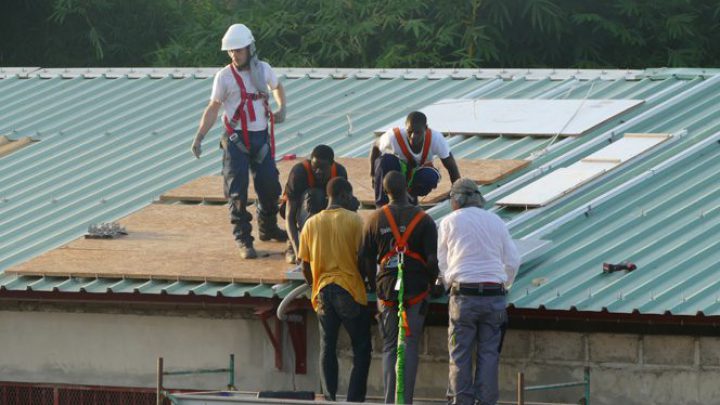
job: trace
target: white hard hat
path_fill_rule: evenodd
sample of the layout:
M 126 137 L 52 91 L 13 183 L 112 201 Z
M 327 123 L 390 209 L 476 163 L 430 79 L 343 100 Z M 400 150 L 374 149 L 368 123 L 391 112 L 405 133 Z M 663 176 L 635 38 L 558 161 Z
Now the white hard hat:
M 222 39 L 221 50 L 226 51 L 236 49 L 241 49 L 251 45 L 254 42 L 254 38 L 249 28 L 243 24 L 233 24 L 227 30 Z

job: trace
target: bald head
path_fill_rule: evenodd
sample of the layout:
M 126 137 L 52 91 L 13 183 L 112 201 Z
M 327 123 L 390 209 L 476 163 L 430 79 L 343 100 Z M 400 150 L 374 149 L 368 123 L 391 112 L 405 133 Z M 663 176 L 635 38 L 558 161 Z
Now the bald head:
M 407 185 L 406 180 L 402 173 L 398 171 L 389 171 L 385 176 L 383 180 L 383 187 L 386 193 L 391 199 L 395 200 L 399 200 L 406 196 L 407 192 Z

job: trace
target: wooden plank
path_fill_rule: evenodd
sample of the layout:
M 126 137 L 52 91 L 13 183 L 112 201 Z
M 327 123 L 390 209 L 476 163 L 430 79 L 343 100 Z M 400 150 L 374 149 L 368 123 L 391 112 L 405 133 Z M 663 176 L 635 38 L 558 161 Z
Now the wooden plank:
M 65 246 L 49 252 L 5 271 L 10 274 L 53 276 L 104 277 L 185 280 L 191 281 L 200 280 L 220 282 L 265 283 L 275 284 L 287 281 L 286 272 L 294 266 L 286 264 L 284 260 L 285 243 L 255 241 L 255 249 L 270 255 L 253 260 L 244 260 L 240 258 L 233 238 L 226 208 L 221 206 L 175 205 L 154 204 L 119 221 L 128 231 L 129 235 L 114 239 L 78 239 Z M 364 219 L 370 212 L 360 212 Z M 254 234 L 257 235 L 257 225 L 253 224 Z
M 14 141 L 9 141 L 4 144 L 0 144 L 0 157 L 5 156 L 22 148 L 34 142 L 30 137 L 23 137 L 19 139 Z
M 255 242 L 257 251 L 269 253 L 268 257 L 251 260 L 241 260 L 232 235 L 226 207 L 218 206 L 202 206 L 164 205 L 158 204 L 150 206 L 119 221 L 128 231 L 129 235 L 114 240 L 88 239 L 79 239 L 63 247 L 42 255 L 7 271 L 12 273 L 26 274 L 152 278 L 191 280 L 228 281 L 260 283 L 277 283 L 285 280 L 284 274 L 289 266 L 284 261 L 285 243 Z
M 666 139 L 672 137 L 672 134 L 668 133 L 626 133 L 623 138 L 659 138 Z
M 479 184 L 491 184 L 526 167 L 530 161 L 518 160 L 480 160 L 458 160 L 458 165 L 462 176 L 472 178 Z M 211 202 L 219 203 L 227 201 L 223 194 L 222 176 L 206 176 L 195 180 L 164 194 L 160 197 L 161 201 Z M 353 186 L 354 195 L 364 204 L 374 205 L 374 192 L 369 174 L 368 160 L 364 158 L 340 158 L 337 160 L 347 168 L 349 178 Z M 449 193 L 450 185 L 449 177 L 439 161 L 435 161 L 436 167 L 440 168 L 442 175 L 441 184 L 420 202 L 423 204 L 434 204 L 447 198 Z M 297 160 L 278 162 L 281 183 L 284 187 L 290 168 L 299 161 Z M 253 186 L 248 189 L 249 201 L 254 201 L 256 197 Z

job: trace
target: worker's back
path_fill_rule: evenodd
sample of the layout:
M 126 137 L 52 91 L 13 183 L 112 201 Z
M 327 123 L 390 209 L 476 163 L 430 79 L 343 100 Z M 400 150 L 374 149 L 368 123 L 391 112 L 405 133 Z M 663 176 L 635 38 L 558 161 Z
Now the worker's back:
M 341 208 L 333 208 L 324 210 L 310 218 L 305 224 L 300 237 L 300 252 L 299 257 L 309 262 L 311 266 L 313 282 L 313 305 L 316 300 L 315 294 L 328 284 L 337 284 L 349 292 L 358 303 L 367 304 L 365 286 L 358 269 L 357 258 L 362 236 L 363 221 L 357 213 Z

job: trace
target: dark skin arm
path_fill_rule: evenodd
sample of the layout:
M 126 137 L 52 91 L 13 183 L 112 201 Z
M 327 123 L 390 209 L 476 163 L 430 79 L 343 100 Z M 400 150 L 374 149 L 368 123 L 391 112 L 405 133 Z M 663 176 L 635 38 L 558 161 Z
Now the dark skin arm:
M 358 260 L 359 270 L 362 277 L 367 278 L 370 291 L 376 291 L 376 264 L 374 260 L 370 258 L 360 255 Z
M 286 215 L 285 213 L 286 228 L 290 238 L 291 243 L 296 254 L 299 250 L 299 234 L 296 221 L 295 220 L 298 210 L 298 202 L 292 199 L 288 199 L 286 205 Z
M 453 183 L 461 177 L 460 174 L 459 169 L 455 160 L 451 152 L 448 157 L 444 159 L 441 159 L 442 164 L 447 170 L 450 177 L 451 183 Z
M 375 173 L 375 161 L 380 157 L 381 153 L 380 149 L 378 148 L 377 144 L 373 144 L 370 155 L 370 176 L 374 178 Z
M 303 275 L 307 284 L 312 286 L 313 282 L 312 276 L 311 265 L 309 262 L 303 261 L 302 264 L 302 269 Z
M 439 275 L 439 269 L 437 257 L 435 254 L 432 254 L 427 256 L 427 271 L 430 276 L 429 281 L 431 285 L 434 285 Z

